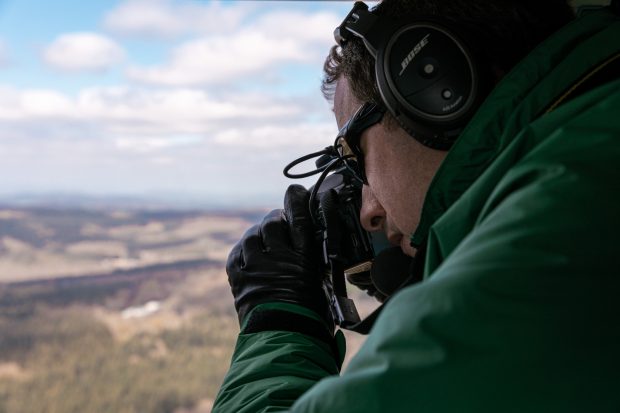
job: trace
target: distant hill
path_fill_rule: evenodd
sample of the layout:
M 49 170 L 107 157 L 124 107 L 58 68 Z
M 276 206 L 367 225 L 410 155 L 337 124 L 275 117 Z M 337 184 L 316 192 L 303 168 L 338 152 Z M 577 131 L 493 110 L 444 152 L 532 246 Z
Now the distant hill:
M 12 208 L 35 207 L 46 208 L 104 210 L 115 209 L 144 211 L 155 210 L 189 210 L 214 211 L 270 210 L 279 206 L 282 201 L 282 195 L 264 194 L 260 196 L 252 196 L 240 193 L 236 196 L 221 197 L 214 195 L 191 195 L 180 193 L 159 193 L 136 195 L 101 195 L 69 192 L 31 193 L 0 193 L 0 208 Z
M 242 234 L 265 211 L 217 212 L 183 210 L 98 208 L 22 207 L 0 207 L 0 412 L 28 413 L 38 411 L 79 412 L 207 412 L 226 371 L 238 329 L 233 303 L 224 269 L 224 263 L 229 250 Z
M 43 411 L 66 412 L 148 412 L 203 413 L 208 411 L 227 370 L 239 327 L 224 267 L 227 254 L 247 228 L 262 218 L 264 210 L 220 211 L 114 208 L 67 208 L 44 206 L 14 207 L 0 207 L 0 412 L 27 413 Z M 368 314 L 376 305 L 358 291 L 352 291 L 361 314 Z M 347 360 L 357 351 L 364 337 L 347 332 L 348 351 Z
M 264 211 L 244 211 L 208 212 L 193 210 L 141 210 L 105 208 L 101 209 L 33 207 L 0 208 L 0 283 L 59 277 L 101 275 L 118 271 L 200 260 L 223 261 L 231 246 L 249 226 L 263 215 Z

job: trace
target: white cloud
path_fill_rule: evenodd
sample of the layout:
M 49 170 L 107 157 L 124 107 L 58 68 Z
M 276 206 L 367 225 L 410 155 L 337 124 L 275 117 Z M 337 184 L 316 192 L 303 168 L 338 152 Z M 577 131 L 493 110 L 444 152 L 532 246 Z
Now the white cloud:
M 327 13 L 304 14 L 297 12 L 280 12 L 265 15 L 249 26 L 232 34 L 207 36 L 187 42 L 174 50 L 168 62 L 161 65 L 147 67 L 133 66 L 127 72 L 128 77 L 135 81 L 161 85 L 205 85 L 239 81 L 246 76 L 269 73 L 278 70 L 279 66 L 289 63 L 315 61 L 326 55 L 329 47 L 333 42 L 332 33 L 333 29 L 338 23 L 338 19 L 335 15 Z
M 123 137 L 115 139 L 115 144 L 118 149 L 142 153 L 146 153 L 175 147 L 188 146 L 199 144 L 205 139 L 197 136 L 186 135 L 188 136 L 151 137 Z
M 311 147 L 317 150 L 322 149 L 316 145 L 322 140 L 326 146 L 331 143 L 330 137 L 336 133 L 334 124 L 326 122 L 324 123 L 305 123 L 293 125 L 280 125 L 272 124 L 249 128 L 238 128 L 232 127 L 221 131 L 215 134 L 214 142 L 220 145 L 227 146 L 239 146 L 254 149 L 259 148 L 290 147 L 304 148 Z
M 43 51 L 43 58 L 46 63 L 54 68 L 66 71 L 102 71 L 121 61 L 124 57 L 124 52 L 122 48 L 112 40 L 104 36 L 95 33 L 87 32 L 78 32 L 60 35 Z
M 21 91 L 10 87 L 0 87 L 0 120 L 18 120 L 47 118 L 74 118 L 76 115 L 74 102 L 69 98 L 61 93 L 52 90 L 44 89 L 30 89 Z
M 90 130 L 115 142 L 118 149 L 140 152 L 168 149 L 172 147 L 197 145 L 207 138 L 218 145 L 233 146 L 269 147 L 298 145 L 317 141 L 316 137 L 328 134 L 325 127 L 318 127 L 304 119 L 307 113 L 316 112 L 313 101 L 301 99 L 290 100 L 255 94 L 241 94 L 217 97 L 200 90 L 185 88 L 159 89 L 123 87 L 110 87 L 88 88 L 71 97 L 52 90 L 30 89 L 23 90 L 7 87 L 0 87 L 0 125 L 11 125 L 12 136 L 22 131 L 24 136 L 31 134 L 33 125 L 43 130 L 48 137 L 57 137 L 63 133 L 71 136 L 80 135 L 77 131 Z M 331 123 L 327 109 L 324 123 Z
M 58 119 L 76 119 L 106 122 L 107 127 L 111 129 L 134 129 L 139 132 L 145 128 L 162 133 L 178 133 L 209 132 L 213 126 L 223 122 L 252 121 L 270 121 L 298 116 L 304 113 L 304 109 L 300 104 L 292 105 L 287 101 L 251 94 L 245 94 L 223 97 L 215 97 L 202 90 L 185 88 L 162 89 L 140 88 L 126 86 L 96 87 L 87 88 L 79 92 L 75 98 L 50 89 L 29 89 L 21 90 L 10 87 L 0 87 L 0 120 L 23 121 L 34 121 L 43 117 L 54 117 Z
M 269 34 L 278 38 L 293 38 L 305 43 L 317 43 L 321 46 L 328 46 L 334 43 L 333 32 L 336 27 L 340 24 L 342 17 L 335 14 L 326 12 L 304 13 L 293 11 L 278 10 L 261 16 L 255 24 L 255 29 Z
M 74 98 L 47 90 L 23 90 L 0 88 L 0 151 L 4 160 L 0 165 L 0 187 L 5 191 L 34 190 L 88 191 L 135 194 L 150 190 L 213 195 L 222 200 L 238 195 L 240 206 L 249 201 L 249 196 L 256 196 L 256 203 L 280 203 L 285 187 L 293 182 L 282 177 L 282 167 L 294 159 L 329 145 L 337 130 L 326 107 L 324 117 L 312 122 L 304 117 L 311 109 L 314 99 L 288 101 L 262 96 L 240 95 L 230 99 L 219 100 L 200 91 L 187 89 L 157 90 L 121 88 L 93 88 L 82 92 Z M 314 165 L 310 162 L 297 168 L 297 172 L 311 169 Z
M 79 95 L 76 103 L 78 112 L 85 118 L 97 119 L 105 123 L 105 127 L 113 133 L 123 134 L 207 134 L 230 123 L 245 122 L 249 123 L 262 122 L 271 122 L 290 117 L 299 116 L 303 111 L 302 107 L 264 97 L 259 101 L 258 97 L 251 95 L 242 95 L 223 98 L 212 96 L 201 90 L 184 88 L 166 89 L 148 89 L 123 87 L 93 88 L 82 91 Z
M 103 24 L 106 29 L 117 33 L 145 37 L 172 37 L 182 35 L 186 33 L 215 33 L 230 32 L 237 29 L 239 25 L 250 11 L 256 8 L 256 4 L 248 3 L 241 3 L 230 6 L 217 2 L 211 2 L 205 5 L 198 2 L 187 2 L 183 4 L 173 4 L 168 0 L 127 0 L 105 16 Z
M 307 56 L 296 40 L 290 39 L 278 39 L 266 36 L 260 32 L 247 32 L 238 34 L 231 38 L 219 37 L 202 39 L 189 42 L 176 49 L 169 63 L 165 65 L 146 68 L 134 67 L 128 71 L 128 75 L 132 80 L 155 84 L 168 85 L 190 85 L 213 84 L 238 79 L 243 76 L 266 70 L 271 66 L 284 61 L 303 61 Z
M 83 84 L 83 77 L 76 83 L 47 79 L 47 86 L 23 88 L 0 85 L 0 151 L 3 161 L 0 165 L 0 191 L 53 190 L 138 193 L 145 190 L 199 193 L 238 197 L 242 205 L 252 193 L 261 203 L 272 194 L 279 204 L 284 188 L 291 182 L 282 176 L 282 167 L 293 159 L 331 144 L 336 130 L 329 108 L 320 95 L 319 82 L 303 65 L 319 72 L 324 57 L 333 41 L 331 33 L 342 17 L 335 14 L 312 12 L 302 5 L 306 12 L 280 11 L 297 5 L 275 2 L 242 2 L 233 4 L 178 0 L 128 0 L 105 17 L 103 26 L 120 43 L 121 34 L 174 37 L 174 41 L 162 42 L 156 37 L 143 57 L 135 50 L 136 56 L 153 62 L 160 50 L 174 46 L 167 60 L 132 67 L 125 85 L 85 87 L 81 90 L 63 92 L 62 87 Z M 49 64 L 63 70 L 103 70 L 125 58 L 122 48 L 109 38 L 94 33 L 95 29 L 87 33 L 71 33 L 58 37 L 43 54 Z M 272 90 L 259 83 L 264 78 L 293 81 Z M 312 84 L 314 88 L 302 97 L 299 86 L 302 82 Z M 291 79 L 291 63 L 302 70 Z M 111 72 L 105 81 L 115 81 L 117 72 Z M 133 43 L 126 47 L 134 57 Z M 31 84 L 46 85 L 43 78 Z M 288 88 L 294 89 L 293 97 L 288 97 Z M 234 87 L 241 82 L 249 88 Z

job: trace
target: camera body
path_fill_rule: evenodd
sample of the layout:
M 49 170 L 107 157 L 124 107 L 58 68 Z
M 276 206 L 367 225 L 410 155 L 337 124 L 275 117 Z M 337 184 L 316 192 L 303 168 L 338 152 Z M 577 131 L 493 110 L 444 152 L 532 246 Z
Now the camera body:
M 371 234 L 362 227 L 360 220 L 363 181 L 359 177 L 358 167 L 354 158 L 339 151 L 340 145 L 337 140 L 334 146 L 300 157 L 287 165 L 283 172 L 287 178 L 298 179 L 320 174 L 316 184 L 310 187 L 309 210 L 314 226 L 317 244 L 321 246 L 322 256 L 317 258 L 321 259 L 324 269 L 324 279 L 323 286 L 329 301 L 333 318 L 336 324 L 343 328 L 356 330 L 360 324 L 360 319 L 353 301 L 347 295 L 345 276 L 353 283 L 382 301 L 373 284 L 370 272 L 375 254 L 389 245 L 383 233 Z M 302 173 L 291 173 L 292 168 L 306 161 L 316 158 L 316 169 Z
M 362 227 L 360 221 L 360 213 L 362 201 L 361 191 L 363 186 L 353 175 L 348 167 L 342 165 L 336 169 L 321 182 L 316 182 L 319 186 L 316 192 L 316 196 L 311 199 L 311 214 L 314 218 L 317 231 L 323 244 L 323 262 L 328 266 L 331 260 L 338 260 L 345 270 L 358 268 L 365 263 L 370 263 L 374 256 L 374 248 L 371 234 Z M 321 163 L 330 160 L 321 158 L 317 162 L 317 167 L 322 167 Z M 313 192 L 314 186 L 309 190 Z
M 369 280 L 372 261 L 378 249 L 382 248 L 388 242 L 379 237 L 375 238 L 360 224 L 360 213 L 362 202 L 362 183 L 352 172 L 351 163 L 347 164 L 335 162 L 336 166 L 329 175 L 325 175 L 311 188 L 310 211 L 314 221 L 317 241 L 322 245 L 322 256 L 326 271 L 324 289 L 329 299 L 334 320 L 340 327 L 349 328 L 359 323 L 360 319 L 353 301 L 347 295 L 345 278 L 352 275 Z M 317 168 L 321 169 L 335 159 L 331 156 L 325 155 L 316 161 Z

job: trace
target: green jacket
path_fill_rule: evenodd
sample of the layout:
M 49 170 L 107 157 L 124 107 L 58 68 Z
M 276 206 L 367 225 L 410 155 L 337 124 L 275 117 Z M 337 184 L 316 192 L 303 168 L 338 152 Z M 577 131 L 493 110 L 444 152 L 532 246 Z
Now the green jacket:
M 386 305 L 366 341 L 345 372 L 338 376 L 340 363 L 334 360 L 326 345 L 302 334 L 276 331 L 240 335 L 229 372 L 216 399 L 214 412 L 261 412 L 287 410 L 305 412 L 620 412 L 620 80 L 613 81 L 572 98 L 555 109 L 554 102 L 596 67 L 620 51 L 620 19 L 609 12 L 603 10 L 581 17 L 545 41 L 515 68 L 495 88 L 447 156 L 428 191 L 419 228 L 411 239 L 417 245 L 428 239 L 424 281 L 400 291 Z

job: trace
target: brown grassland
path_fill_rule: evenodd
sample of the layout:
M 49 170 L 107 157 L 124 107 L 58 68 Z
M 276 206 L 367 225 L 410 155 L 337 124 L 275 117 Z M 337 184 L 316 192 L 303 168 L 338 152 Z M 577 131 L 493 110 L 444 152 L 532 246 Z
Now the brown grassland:
M 238 330 L 238 326 L 224 267 L 227 252 L 245 230 L 262 215 L 264 211 L 234 213 L 54 210 L 44 209 L 0 209 L 0 413 L 67 412 L 159 412 L 192 413 L 208 412 L 228 367 Z M 359 335 L 347 334 L 349 358 L 364 340 Z M 368 300 L 361 300 L 364 313 L 373 307 Z

